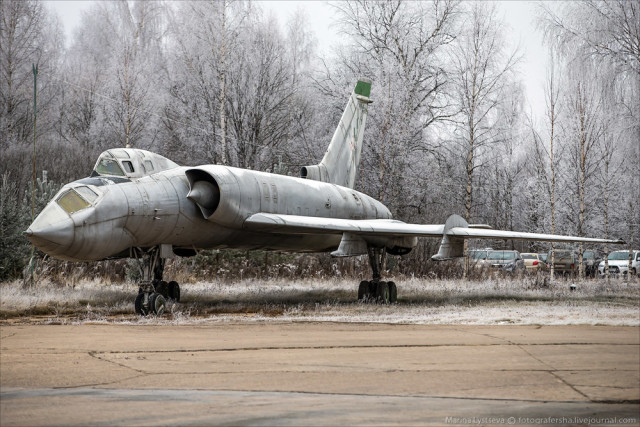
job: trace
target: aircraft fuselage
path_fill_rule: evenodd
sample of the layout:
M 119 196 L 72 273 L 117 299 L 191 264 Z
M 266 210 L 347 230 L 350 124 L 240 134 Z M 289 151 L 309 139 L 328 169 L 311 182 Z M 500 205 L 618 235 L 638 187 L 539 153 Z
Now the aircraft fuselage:
M 135 247 L 143 248 L 167 244 L 174 248 L 191 250 L 223 248 L 276 250 L 304 252 L 322 252 L 337 249 L 342 236 L 334 234 L 284 234 L 262 233 L 243 229 L 244 220 L 257 212 L 349 219 L 389 219 L 392 215 L 383 204 L 360 192 L 333 184 L 281 175 L 217 165 L 205 165 L 197 167 L 178 167 L 134 179 L 105 176 L 90 177 L 65 185 L 33 223 L 27 233 L 32 241 L 42 250 L 56 258 L 72 261 L 89 261 L 128 255 L 129 249 Z M 186 197 L 195 184 L 204 179 L 219 192 L 214 210 L 204 207 Z M 92 193 L 98 196 L 76 211 L 59 202 L 70 190 L 78 194 Z

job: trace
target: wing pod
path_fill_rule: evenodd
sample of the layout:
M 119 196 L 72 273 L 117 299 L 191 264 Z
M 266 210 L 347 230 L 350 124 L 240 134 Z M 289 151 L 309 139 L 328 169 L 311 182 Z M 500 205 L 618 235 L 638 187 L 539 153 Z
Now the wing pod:
M 441 244 L 438 253 L 431 258 L 434 260 L 445 260 L 455 258 L 462 257 L 464 253 L 464 238 L 448 233 L 454 228 L 460 228 L 464 229 L 468 228 L 468 223 L 461 217 L 455 214 L 450 216 L 445 223 L 443 233 Z

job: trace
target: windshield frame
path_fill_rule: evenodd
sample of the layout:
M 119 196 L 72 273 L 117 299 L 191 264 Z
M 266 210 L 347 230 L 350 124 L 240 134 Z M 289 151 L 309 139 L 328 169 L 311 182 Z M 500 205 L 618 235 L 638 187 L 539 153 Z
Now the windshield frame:
M 67 213 L 67 214 L 71 215 L 75 213 L 94 206 L 88 201 L 79 193 L 73 188 L 68 188 L 61 193 L 55 200 L 57 205 Z
M 102 176 L 117 176 L 126 177 L 127 175 L 124 171 L 119 161 L 111 156 L 107 155 L 102 155 L 98 160 L 94 168 L 95 172 Z M 104 163 L 110 163 L 108 166 Z M 113 168 L 114 165 L 116 169 Z

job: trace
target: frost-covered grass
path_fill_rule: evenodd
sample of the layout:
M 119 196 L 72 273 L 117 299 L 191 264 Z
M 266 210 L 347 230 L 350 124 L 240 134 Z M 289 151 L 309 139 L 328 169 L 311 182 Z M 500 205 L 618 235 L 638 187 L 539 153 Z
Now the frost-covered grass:
M 178 304 L 170 304 L 166 314 L 160 317 L 139 318 L 133 314 L 133 300 L 138 289 L 133 283 L 109 284 L 96 281 L 84 281 L 71 286 L 58 286 L 42 281 L 32 288 L 24 288 L 21 282 L 0 283 L 0 318 L 6 322 L 31 321 L 55 323 L 96 322 L 148 324 L 182 323 L 296 321 L 369 322 L 430 324 L 541 324 L 545 325 L 568 324 L 640 325 L 640 283 L 612 280 L 609 285 L 603 280 L 590 280 L 577 284 L 576 291 L 569 291 L 571 282 L 557 281 L 550 284 L 528 278 L 496 278 L 473 281 L 455 279 L 441 280 L 408 278 L 398 279 L 399 299 L 397 304 L 383 305 L 356 302 L 357 281 L 351 279 L 255 280 L 197 282 L 182 285 L 182 301 Z

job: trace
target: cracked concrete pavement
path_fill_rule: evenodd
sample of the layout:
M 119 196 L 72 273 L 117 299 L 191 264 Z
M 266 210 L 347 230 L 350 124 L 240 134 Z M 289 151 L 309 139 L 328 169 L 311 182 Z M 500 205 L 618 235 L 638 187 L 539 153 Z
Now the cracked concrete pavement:
M 634 327 L 576 326 L 455 326 L 317 323 L 241 323 L 227 324 L 169 326 L 108 324 L 104 325 L 0 325 L 0 425 L 170 424 L 313 425 L 342 424 L 441 424 L 466 418 L 491 417 L 516 424 L 551 416 L 591 424 L 615 422 L 626 425 L 640 424 L 640 328 Z

